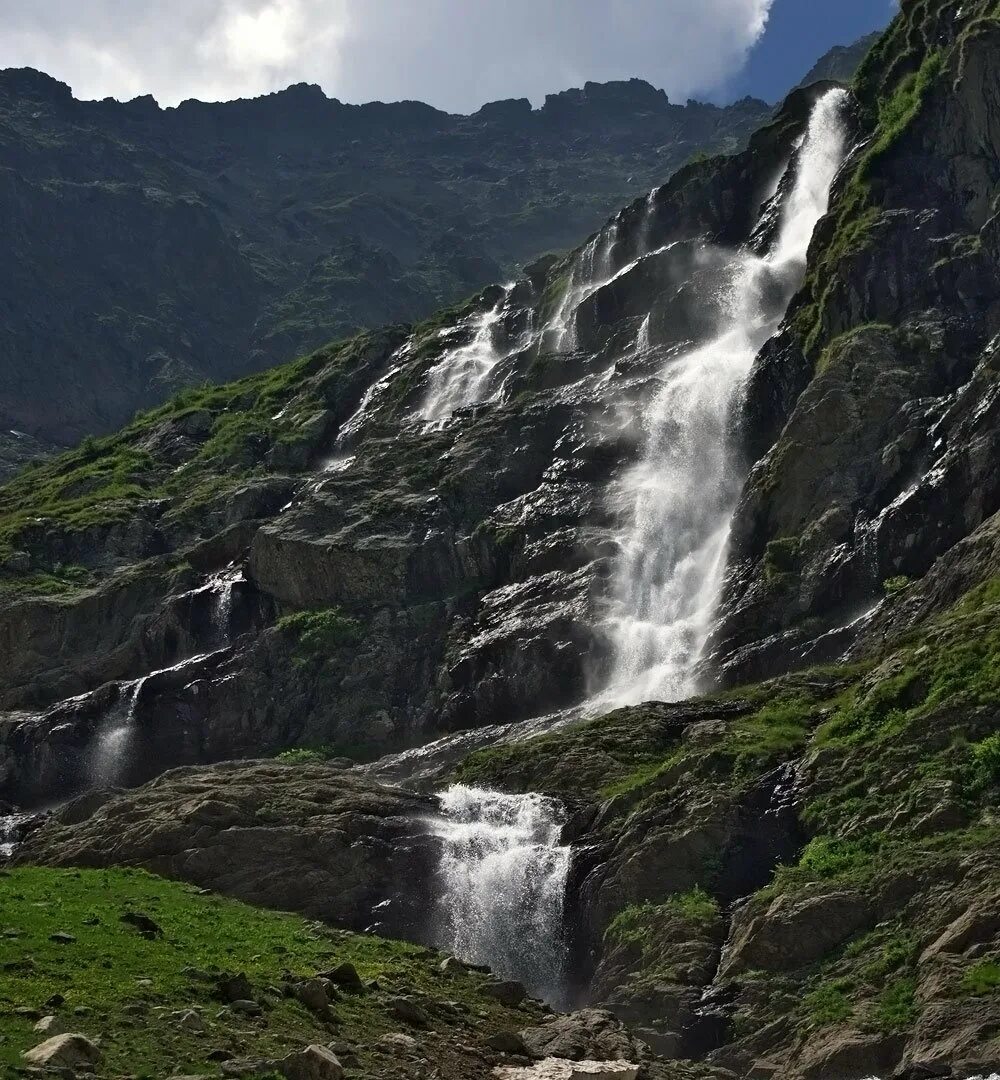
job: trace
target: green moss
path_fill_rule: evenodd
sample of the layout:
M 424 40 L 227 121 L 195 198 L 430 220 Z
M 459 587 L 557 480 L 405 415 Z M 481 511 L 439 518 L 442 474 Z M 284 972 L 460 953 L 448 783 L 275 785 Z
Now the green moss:
M 897 594 L 908 588 L 911 583 L 910 579 L 904 575 L 899 575 L 885 580 L 882 586 L 885 593 L 890 596 Z
M 763 561 L 765 573 L 770 581 L 787 574 L 792 573 L 798 569 L 802 546 L 800 537 L 783 537 L 771 541 L 766 545 Z

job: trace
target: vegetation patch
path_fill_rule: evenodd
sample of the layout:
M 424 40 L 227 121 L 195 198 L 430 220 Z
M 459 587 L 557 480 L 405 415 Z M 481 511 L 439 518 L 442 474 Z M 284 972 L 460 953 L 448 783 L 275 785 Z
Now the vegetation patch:
M 278 620 L 277 628 L 293 640 L 297 662 L 304 663 L 327 660 L 343 649 L 354 645 L 360 640 L 361 630 L 358 621 L 346 615 L 338 608 L 297 612 L 283 616 Z
M 1000 964 L 992 961 L 984 961 L 973 965 L 964 972 L 960 984 L 960 992 L 966 995 L 977 996 L 994 993 L 1000 990 Z
M 484 978 L 471 974 L 443 975 L 424 949 L 376 937 L 336 931 L 295 916 L 263 911 L 138 871 L 19 868 L 0 876 L 0 963 L 0 1064 L 10 1069 L 23 1064 L 20 1053 L 44 1040 L 32 1028 L 39 1014 L 52 1013 L 71 1030 L 102 1041 L 101 1075 L 149 1078 L 164 1076 L 164 1062 L 182 1073 L 214 1075 L 213 1050 L 254 1058 L 279 1057 L 312 1043 L 340 1042 L 359 1045 L 357 1076 L 388 1076 L 394 1052 L 380 1053 L 375 1045 L 382 1035 L 401 1029 L 386 1007 L 387 995 L 426 994 L 427 1009 L 435 997 L 455 1002 L 458 1008 L 435 1017 L 443 1077 L 469 1076 L 454 1065 L 454 1042 L 469 1042 L 524 1021 L 481 993 Z M 379 991 L 341 997 L 333 1006 L 332 1024 L 318 1019 L 286 987 L 346 962 L 354 965 L 363 980 L 377 980 Z M 225 1006 L 217 990 L 220 975 L 244 973 L 262 1015 L 254 1017 Z M 152 921 L 144 933 L 138 915 Z M 198 1019 L 180 1020 L 193 1011 Z
M 667 920 L 680 919 L 699 928 L 708 928 L 719 916 L 719 904 L 704 890 L 698 886 L 686 892 L 676 894 L 659 904 L 648 902 L 628 906 L 618 913 L 607 927 L 606 936 L 617 943 L 627 945 L 637 945 L 644 951 L 651 946 L 658 928 Z

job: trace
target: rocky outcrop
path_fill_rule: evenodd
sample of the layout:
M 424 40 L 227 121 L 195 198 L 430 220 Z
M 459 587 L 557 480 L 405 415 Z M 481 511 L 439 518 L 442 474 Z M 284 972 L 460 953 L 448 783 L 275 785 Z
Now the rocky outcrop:
M 909 10 L 873 52 L 858 83 L 858 143 L 844 170 L 827 219 L 816 232 L 807 289 L 793 304 L 786 326 L 763 350 L 751 379 L 745 410 L 746 445 L 752 468 L 733 523 L 730 572 L 713 649 L 727 681 L 740 682 L 841 655 L 888 592 L 923 575 L 1000 508 L 1000 494 L 990 462 L 995 452 L 995 336 L 1000 326 L 995 171 L 989 163 L 1000 141 L 1000 108 L 980 88 L 992 83 L 1000 52 L 989 4 L 943 4 Z
M 251 762 L 169 772 L 135 792 L 112 794 L 97 807 L 91 798 L 81 816 L 72 802 L 32 832 L 18 854 L 18 860 L 56 866 L 139 866 L 262 906 L 294 911 L 356 930 L 377 928 L 390 936 L 426 937 L 436 858 L 433 840 L 420 822 L 435 809 L 434 801 L 354 778 L 350 772 L 326 766 Z

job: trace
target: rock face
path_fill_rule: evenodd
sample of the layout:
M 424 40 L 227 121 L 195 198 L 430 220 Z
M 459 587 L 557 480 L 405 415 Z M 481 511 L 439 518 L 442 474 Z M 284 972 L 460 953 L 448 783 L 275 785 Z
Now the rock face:
M 607 488 L 635 456 L 638 436 L 618 415 L 653 392 L 664 360 L 703 329 L 704 311 L 679 284 L 696 269 L 706 291 L 718 270 L 712 247 L 746 242 L 824 87 L 796 93 L 743 154 L 682 169 L 670 183 L 624 209 L 587 245 L 564 260 L 544 259 L 508 288 L 494 287 L 425 325 L 368 333 L 263 376 L 189 394 L 102 443 L 81 447 L 0 491 L 0 645 L 2 796 L 22 803 L 106 783 L 138 784 L 166 768 L 308 745 L 360 760 L 418 744 L 450 731 L 516 721 L 575 704 L 607 665 L 607 644 L 593 617 L 614 557 Z M 490 366 L 483 385 L 468 379 L 470 362 Z M 640 354 L 634 345 L 641 330 L 650 346 Z
M 323 766 L 250 763 L 171 771 L 137 792 L 114 795 L 79 821 L 73 803 L 33 833 L 19 852 L 19 859 L 57 866 L 139 866 L 262 906 L 294 911 L 360 931 L 375 927 L 390 935 L 414 938 L 426 936 L 426 914 L 431 905 L 435 851 L 421 820 L 435 810 L 433 801 L 352 778 L 351 774 Z
M 12 305 L 0 358 L 0 426 L 66 447 L 88 434 L 110 431 L 182 387 L 252 372 L 364 327 L 424 317 L 549 250 L 566 250 L 623 203 L 654 186 L 697 151 L 735 149 L 769 116 L 770 106 L 750 99 L 723 109 L 701 104 L 675 105 L 644 82 L 597 84 L 555 95 L 534 112 L 527 102 L 493 103 L 472 116 L 452 116 L 415 102 L 354 106 L 326 98 L 319 87 L 300 85 L 261 98 L 225 103 L 188 102 L 163 110 L 148 96 L 126 103 L 76 101 L 67 86 L 37 71 L 11 69 L 0 73 L 0 222 L 8 242 L 0 289 Z M 24 450 L 0 438 L 0 472 Z
M 748 394 L 744 428 L 752 467 L 733 526 L 730 575 L 714 647 L 728 680 L 737 682 L 840 655 L 892 589 L 923 578 L 940 559 L 1000 509 L 1000 491 L 990 462 L 996 449 L 995 336 L 1000 326 L 995 172 L 987 162 L 1000 140 L 1000 112 L 979 91 L 1000 63 L 993 16 L 979 23 L 985 5 L 934 4 L 925 12 L 912 11 L 876 49 L 858 84 L 860 142 L 847 166 L 829 217 L 816 234 L 808 286 L 793 305 L 788 322 L 758 359 Z M 918 87 L 899 126 L 885 119 L 886 102 L 906 92 L 902 80 Z M 905 35 L 935 43 L 906 54 Z

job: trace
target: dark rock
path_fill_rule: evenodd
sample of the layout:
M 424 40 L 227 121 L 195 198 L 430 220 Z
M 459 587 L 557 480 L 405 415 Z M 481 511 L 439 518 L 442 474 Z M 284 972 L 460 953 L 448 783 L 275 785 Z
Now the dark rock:
M 527 992 L 523 984 L 509 980 L 498 981 L 486 983 L 482 988 L 482 994 L 492 998 L 509 1007 L 515 1007 L 525 1000 Z
M 389 1000 L 386 1004 L 387 1009 L 394 1018 L 401 1020 L 405 1023 L 418 1027 L 426 1027 L 430 1025 L 430 1017 L 427 1011 L 419 1004 L 410 997 L 396 997 Z

